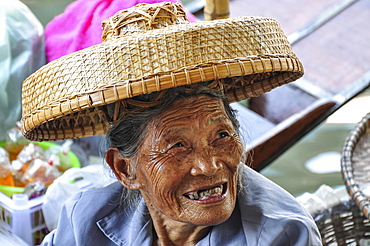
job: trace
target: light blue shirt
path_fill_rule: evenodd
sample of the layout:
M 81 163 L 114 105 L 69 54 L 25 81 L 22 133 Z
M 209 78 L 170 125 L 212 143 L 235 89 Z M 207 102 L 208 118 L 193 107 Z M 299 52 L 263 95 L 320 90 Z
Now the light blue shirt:
M 232 245 L 265 246 L 278 245 L 287 246 L 291 245 L 308 246 L 322 245 L 320 235 L 314 221 L 308 213 L 296 199 L 280 187 L 250 168 L 243 165 L 243 187 L 238 196 L 236 207 L 230 218 L 224 222 L 212 228 L 208 235 L 198 242 L 196 246 Z M 129 209 L 121 201 L 121 195 L 122 186 L 118 181 L 106 187 L 87 191 L 78 194 L 68 201 L 64 206 L 57 229 L 48 234 L 42 245 L 46 246 L 53 245 L 61 246 L 84 245 L 102 245 L 106 246 L 111 245 L 147 245 L 151 246 L 153 237 L 152 221 L 143 199 L 136 208 Z

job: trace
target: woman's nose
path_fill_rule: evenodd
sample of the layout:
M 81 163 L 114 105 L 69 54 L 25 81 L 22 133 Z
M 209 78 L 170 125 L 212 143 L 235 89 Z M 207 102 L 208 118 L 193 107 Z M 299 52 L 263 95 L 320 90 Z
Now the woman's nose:
M 195 158 L 193 166 L 191 170 L 191 175 L 195 176 L 198 175 L 202 175 L 211 176 L 215 174 L 221 167 L 221 162 L 220 162 L 213 156 L 204 153 L 199 156 Z

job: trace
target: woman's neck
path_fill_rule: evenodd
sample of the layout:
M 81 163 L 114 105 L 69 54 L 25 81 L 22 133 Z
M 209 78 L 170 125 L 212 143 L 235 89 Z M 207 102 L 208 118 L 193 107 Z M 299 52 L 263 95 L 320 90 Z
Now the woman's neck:
M 175 221 L 169 218 L 165 215 L 156 210 L 150 209 L 150 206 L 148 206 L 149 211 L 153 222 L 155 239 L 153 241 L 153 245 L 169 246 L 176 245 L 195 245 L 203 238 L 208 234 L 211 229 L 211 226 L 199 226 L 186 223 L 182 222 Z

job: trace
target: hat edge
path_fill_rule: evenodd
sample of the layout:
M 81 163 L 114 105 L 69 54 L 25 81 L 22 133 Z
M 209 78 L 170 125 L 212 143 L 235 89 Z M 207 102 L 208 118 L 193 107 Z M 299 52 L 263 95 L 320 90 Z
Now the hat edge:
M 191 84 L 216 79 L 221 79 L 240 76 L 246 76 L 258 73 L 280 72 L 292 74 L 288 80 L 283 82 L 279 81 L 279 79 L 275 79 L 274 85 L 271 84 L 272 78 L 267 83 L 272 85 L 266 86 L 267 85 L 258 86 L 255 84 L 243 86 L 237 93 L 231 92 L 226 94 L 230 103 L 249 98 L 258 96 L 279 86 L 297 79 L 303 75 L 303 67 L 301 63 L 297 58 L 287 57 L 272 57 L 265 56 L 265 58 L 257 57 L 255 59 L 237 60 L 232 63 L 224 63 L 206 68 L 202 67 L 198 67 L 193 70 L 182 71 L 177 74 L 166 74 L 158 77 L 152 76 L 146 80 L 157 80 L 160 84 L 164 77 L 166 80 L 175 78 L 180 75 L 182 80 L 175 83 L 172 82 L 158 89 L 154 87 L 148 88 L 144 92 L 142 84 L 145 80 L 132 81 L 123 85 L 116 85 L 110 88 L 103 88 L 95 92 L 94 95 L 82 95 L 73 99 L 64 100 L 64 106 L 62 102 L 55 102 L 54 107 L 49 108 L 39 109 L 32 114 L 26 115 L 22 118 L 23 131 L 25 136 L 31 140 L 40 141 L 51 140 L 38 137 L 31 137 L 30 133 L 39 126 L 72 113 L 94 108 L 96 109 L 107 104 L 120 100 L 132 97 L 136 95 L 144 94 L 174 87 L 182 85 Z M 75 134 L 74 138 L 92 136 L 84 134 Z M 82 108 L 83 101 L 91 102 L 95 100 L 95 104 L 86 104 Z M 192 80 L 192 78 L 199 78 L 203 76 L 207 79 L 199 80 Z M 64 135 L 62 138 L 54 139 L 56 140 L 67 139 Z M 105 132 L 94 133 L 94 135 L 104 134 Z M 127 90 L 127 85 L 135 87 Z M 65 111 L 56 112 L 63 108 Z M 238 73 L 234 70 L 238 68 Z M 58 135 L 63 135 L 63 133 L 59 133 Z M 185 79 L 189 78 L 190 82 Z M 131 95 L 126 91 L 130 91 Z M 119 96 L 120 94 L 125 96 Z

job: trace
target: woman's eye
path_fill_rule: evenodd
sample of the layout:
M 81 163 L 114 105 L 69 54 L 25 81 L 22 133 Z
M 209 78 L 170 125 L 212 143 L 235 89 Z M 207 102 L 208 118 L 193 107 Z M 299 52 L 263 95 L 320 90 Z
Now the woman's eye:
M 173 148 L 184 147 L 184 144 L 181 142 L 179 142 L 175 144 L 170 148 Z
M 228 132 L 221 132 L 219 133 L 218 134 L 217 138 L 224 138 L 230 135 L 229 134 Z

